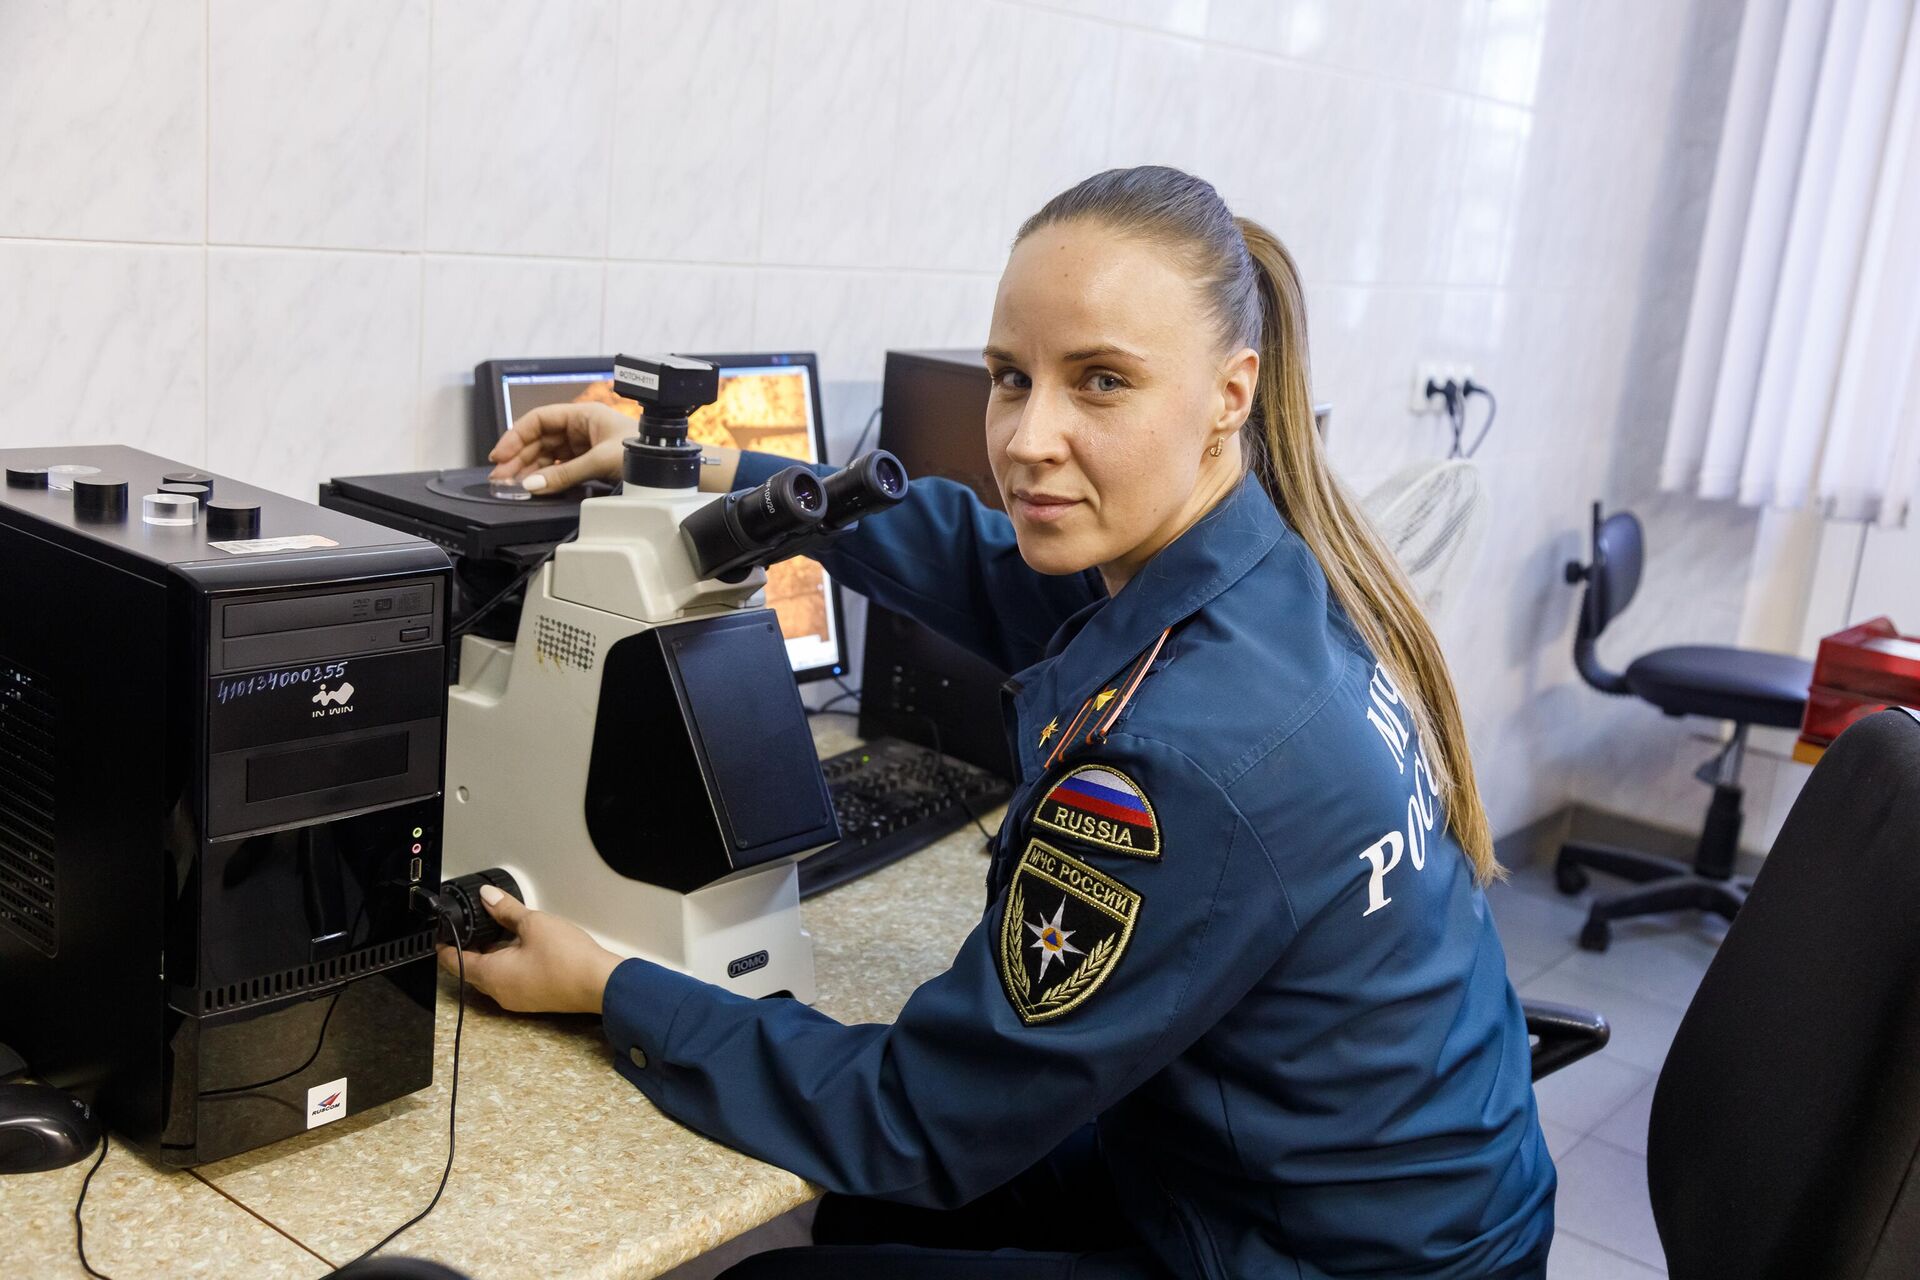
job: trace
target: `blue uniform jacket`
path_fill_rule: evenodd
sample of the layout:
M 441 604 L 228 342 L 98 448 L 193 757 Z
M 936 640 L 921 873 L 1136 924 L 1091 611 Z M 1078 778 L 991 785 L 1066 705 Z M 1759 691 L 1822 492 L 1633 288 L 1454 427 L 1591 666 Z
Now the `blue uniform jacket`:
M 1555 1176 L 1536 1117 L 1524 1020 L 1485 899 L 1446 824 L 1398 693 L 1329 591 L 1316 560 L 1251 477 L 1108 600 L 1096 574 L 1045 578 L 1020 560 L 1010 521 L 952 482 L 918 479 L 901 507 L 865 522 L 821 558 L 842 582 L 1016 672 L 1005 711 L 1021 774 L 992 859 L 987 907 L 947 971 L 919 987 L 892 1025 L 844 1025 L 796 1001 L 751 1001 L 638 959 L 621 963 L 605 990 L 605 1024 L 620 1072 L 669 1114 L 703 1133 L 839 1192 L 955 1207 L 1005 1182 L 1091 1119 L 1124 1204 L 1144 1239 L 1176 1274 L 1193 1277 L 1493 1277 L 1537 1275 L 1551 1238 Z M 787 461 L 748 453 L 738 482 L 757 483 Z

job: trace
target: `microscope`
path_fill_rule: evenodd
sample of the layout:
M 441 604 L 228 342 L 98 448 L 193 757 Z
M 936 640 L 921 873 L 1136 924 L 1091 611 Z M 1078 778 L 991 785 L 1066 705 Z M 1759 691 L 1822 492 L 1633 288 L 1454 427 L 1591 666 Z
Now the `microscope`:
M 697 492 L 702 450 L 688 439 L 688 416 L 719 394 L 715 366 L 681 356 L 616 357 L 615 391 L 642 404 L 641 431 L 625 443 L 622 490 L 581 502 L 578 536 L 561 544 L 529 577 L 514 641 L 464 636 L 458 682 L 449 693 L 443 893 L 467 922 L 468 946 L 482 949 L 501 935 L 477 897 L 481 884 L 495 884 L 533 907 L 569 916 L 611 951 L 663 964 L 744 995 L 814 998 L 813 957 L 799 914 L 797 858 L 839 837 L 838 826 L 774 612 L 757 602 L 768 564 L 804 553 L 905 497 L 909 480 L 897 458 L 876 449 L 825 480 L 800 466 L 786 468 L 759 486 L 716 497 Z

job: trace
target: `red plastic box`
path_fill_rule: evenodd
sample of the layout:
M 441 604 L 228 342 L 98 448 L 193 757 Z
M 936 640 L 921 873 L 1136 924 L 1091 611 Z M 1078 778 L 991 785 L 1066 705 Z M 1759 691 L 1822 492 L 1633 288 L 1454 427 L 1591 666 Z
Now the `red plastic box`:
M 1880 616 L 1823 638 L 1819 646 L 1801 732 L 1793 755 L 1807 764 L 1817 761 L 1827 745 L 1853 722 L 1891 706 L 1920 707 L 1920 637 L 1902 636 L 1889 618 Z

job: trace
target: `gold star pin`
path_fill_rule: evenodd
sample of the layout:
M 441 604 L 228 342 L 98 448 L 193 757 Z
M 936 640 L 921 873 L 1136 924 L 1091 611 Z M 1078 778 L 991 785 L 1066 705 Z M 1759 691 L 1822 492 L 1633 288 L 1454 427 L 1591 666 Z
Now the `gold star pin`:
M 1093 706 L 1096 711 L 1101 710 L 1116 696 L 1116 690 L 1109 688 L 1098 693 L 1093 700 Z
M 1044 726 L 1039 739 L 1039 745 L 1043 746 L 1058 729 L 1057 716 Z

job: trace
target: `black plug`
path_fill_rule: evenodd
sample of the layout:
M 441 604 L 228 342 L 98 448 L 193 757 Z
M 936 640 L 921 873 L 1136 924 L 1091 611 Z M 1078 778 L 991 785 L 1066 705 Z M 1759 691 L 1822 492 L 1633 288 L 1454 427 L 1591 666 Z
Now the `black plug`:
M 1472 445 L 1464 449 L 1463 456 L 1471 458 L 1485 440 L 1490 431 L 1498 411 L 1497 401 L 1490 389 L 1467 378 L 1461 387 L 1461 402 L 1463 406 L 1466 400 L 1477 395 L 1482 397 L 1487 401 L 1488 415 Z
M 1450 418 L 1458 418 L 1463 398 L 1461 386 L 1451 378 L 1439 384 L 1430 377 L 1426 384 L 1424 392 L 1426 399 L 1430 400 L 1437 396 L 1441 397 Z

